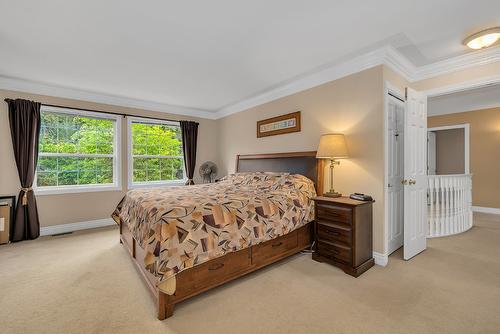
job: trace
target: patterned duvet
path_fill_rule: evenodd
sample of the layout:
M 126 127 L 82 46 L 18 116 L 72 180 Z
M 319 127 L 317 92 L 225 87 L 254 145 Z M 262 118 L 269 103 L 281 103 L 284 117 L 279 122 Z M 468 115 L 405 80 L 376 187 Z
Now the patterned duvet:
M 165 293 L 172 294 L 175 290 L 175 275 L 179 272 L 218 257 L 286 234 L 304 225 L 313 219 L 313 205 L 311 198 L 316 195 L 313 182 L 304 176 L 294 174 L 272 173 L 237 173 L 229 176 L 217 183 L 188 186 L 148 188 L 130 190 L 116 208 L 113 217 L 117 222 L 127 224 L 135 239 L 146 252 L 144 262 L 148 271 L 158 278 L 157 286 Z

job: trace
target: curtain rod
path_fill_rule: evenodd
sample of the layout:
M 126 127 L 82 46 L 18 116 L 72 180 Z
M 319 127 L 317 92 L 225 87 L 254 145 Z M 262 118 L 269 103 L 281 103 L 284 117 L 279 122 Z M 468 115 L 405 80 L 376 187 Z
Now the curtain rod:
M 153 117 L 136 115 L 133 114 L 121 113 L 106 111 L 90 109 L 73 107 L 69 107 L 60 105 L 48 104 L 43 104 L 42 102 L 42 106 L 61 108 L 71 109 L 76 110 L 92 112 L 99 113 L 115 115 L 117 115 L 125 117 L 129 116 L 131 117 L 135 117 L 147 119 L 161 120 L 165 121 L 178 122 L 181 120 L 166 119 L 166 118 Z

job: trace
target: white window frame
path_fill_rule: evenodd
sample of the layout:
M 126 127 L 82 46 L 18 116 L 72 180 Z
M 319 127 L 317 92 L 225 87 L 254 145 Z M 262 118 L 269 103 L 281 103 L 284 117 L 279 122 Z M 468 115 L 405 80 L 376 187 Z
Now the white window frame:
M 122 191 L 122 185 L 121 150 L 121 116 L 75 109 L 49 106 L 42 105 L 41 112 L 50 112 L 55 113 L 75 115 L 92 118 L 107 119 L 114 120 L 114 130 L 113 155 L 105 154 L 77 154 L 55 153 L 39 153 L 39 157 L 44 156 L 52 156 L 63 157 L 67 156 L 76 157 L 113 157 L 113 183 L 109 184 L 79 185 L 49 186 L 37 187 L 37 172 L 35 175 L 33 189 L 36 195 L 47 195 L 71 193 L 96 192 L 107 191 Z
M 142 155 L 139 157 L 148 158 L 183 158 L 183 179 L 179 180 L 156 181 L 140 182 L 133 182 L 133 159 L 134 157 L 132 153 L 133 144 L 132 137 L 132 123 L 137 122 L 153 124 L 169 125 L 176 126 L 180 126 L 179 122 L 170 121 L 166 120 L 160 120 L 137 117 L 128 116 L 127 119 L 128 148 L 128 189 L 140 188 L 144 187 L 167 186 L 174 186 L 185 185 L 186 181 L 187 181 L 185 168 L 184 165 L 184 156 L 168 156 Z

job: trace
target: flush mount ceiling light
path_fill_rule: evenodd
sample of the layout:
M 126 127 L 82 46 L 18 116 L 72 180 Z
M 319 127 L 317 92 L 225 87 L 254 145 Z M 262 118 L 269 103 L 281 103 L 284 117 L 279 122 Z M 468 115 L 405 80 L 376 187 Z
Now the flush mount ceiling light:
M 472 49 L 480 49 L 488 47 L 492 45 L 497 42 L 500 38 L 500 27 L 496 27 L 487 29 L 474 34 L 466 38 L 463 43 Z

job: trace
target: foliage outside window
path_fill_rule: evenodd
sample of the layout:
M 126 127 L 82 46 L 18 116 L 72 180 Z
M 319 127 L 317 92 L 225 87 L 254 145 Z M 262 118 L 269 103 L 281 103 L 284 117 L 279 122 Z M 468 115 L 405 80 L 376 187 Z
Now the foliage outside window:
M 116 119 L 93 117 L 76 111 L 56 112 L 51 109 L 46 110 L 42 108 L 41 117 L 41 126 L 39 144 L 39 156 L 37 168 L 36 187 L 55 189 L 61 187 L 66 188 L 70 187 L 77 188 L 87 186 L 115 185 L 118 181 L 115 172 L 116 159 L 115 154 Z
M 130 120 L 129 130 L 131 133 L 131 146 L 132 172 L 131 170 L 132 185 L 165 183 L 184 180 L 184 165 L 182 147 L 182 137 L 180 127 L 177 123 L 169 122 L 155 122 L 136 120 Z

